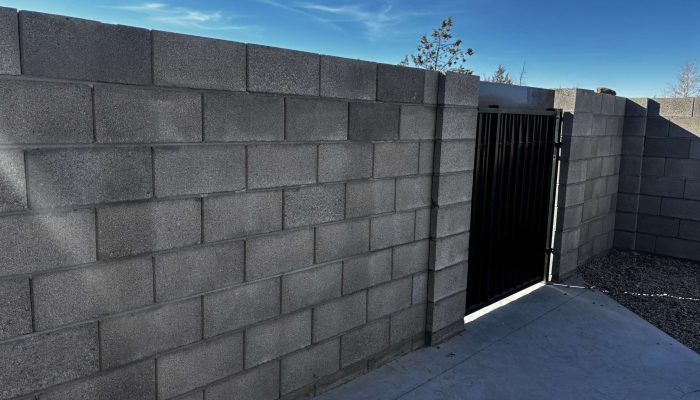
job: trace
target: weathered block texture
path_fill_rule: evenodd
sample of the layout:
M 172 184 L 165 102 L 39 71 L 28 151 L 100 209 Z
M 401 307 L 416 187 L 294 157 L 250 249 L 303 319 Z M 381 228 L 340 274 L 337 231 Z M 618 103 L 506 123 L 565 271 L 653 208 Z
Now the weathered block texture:
M 313 263 L 314 239 L 314 230 L 302 230 L 257 238 L 246 241 L 246 279 L 256 279 L 288 272 L 301 267 L 307 266 Z
M 215 292 L 204 296 L 204 336 L 213 336 L 225 332 L 234 330 L 278 315 L 280 311 L 280 283 L 278 278 L 261 281 L 232 289 Z
M 203 97 L 204 140 L 209 141 L 267 141 L 282 140 L 284 136 L 284 99 L 280 97 L 243 94 L 215 93 L 205 93 Z
M 259 192 L 255 193 L 245 193 L 226 196 L 218 196 L 205 199 L 203 203 L 203 220 L 204 240 L 208 242 L 237 237 L 244 235 L 274 231 L 282 229 L 282 192 Z
M 280 382 L 280 368 L 278 362 L 271 362 L 261 366 L 251 369 L 232 378 L 213 385 L 205 390 L 207 399 L 212 400 L 256 400 L 273 399 L 278 398 Z
M 23 209 L 27 207 L 27 202 L 25 164 L 24 153 L 19 150 L 0 150 L 0 212 L 18 210 Z
M 319 95 L 320 60 L 318 55 L 310 53 L 257 45 L 248 45 L 248 90 L 254 92 L 261 92 L 306 95 L 315 96 Z
M 336 57 L 325 56 L 321 56 L 320 75 L 320 95 L 323 97 L 328 97 L 363 100 L 375 100 L 376 94 L 376 81 L 377 67 L 375 63 L 357 60 L 353 60 Z
M 31 332 L 32 328 L 31 302 L 30 295 L 29 280 L 25 278 L 8 279 L 0 280 L 0 340 L 3 340 Z
M 317 151 L 316 146 L 308 145 L 288 145 L 257 145 L 248 147 L 248 188 L 260 188 L 297 185 L 315 183 L 317 172 Z
M 246 331 L 245 354 L 245 365 L 248 368 L 289 353 L 293 351 L 307 346 L 311 344 L 311 311 L 306 311 L 289 315 L 267 323 L 250 328 Z
M 15 9 L 0 7 L 0 74 L 19 75 L 20 70 L 19 34 L 17 12 Z
M 348 116 L 348 106 L 346 102 L 308 99 L 302 99 L 288 98 L 286 105 L 286 139 L 292 141 L 333 140 L 344 140 L 347 138 Z

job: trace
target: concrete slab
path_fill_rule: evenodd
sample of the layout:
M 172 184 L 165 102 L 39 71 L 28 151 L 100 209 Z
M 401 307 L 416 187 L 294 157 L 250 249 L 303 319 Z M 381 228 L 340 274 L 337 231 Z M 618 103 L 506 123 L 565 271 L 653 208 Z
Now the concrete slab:
M 540 399 L 700 399 L 700 356 L 601 293 L 578 287 L 546 285 L 519 299 L 466 324 L 464 333 L 438 346 L 426 348 L 407 355 L 316 398 L 321 399 L 506 399 L 517 398 Z

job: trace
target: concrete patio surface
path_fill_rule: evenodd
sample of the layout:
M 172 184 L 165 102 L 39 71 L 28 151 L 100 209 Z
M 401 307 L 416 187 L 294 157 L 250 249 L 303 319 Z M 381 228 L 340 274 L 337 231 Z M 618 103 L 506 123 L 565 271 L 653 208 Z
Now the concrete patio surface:
M 700 356 L 600 292 L 579 287 L 546 285 L 465 325 L 463 333 L 436 347 L 428 347 L 407 355 L 327 393 L 316 399 L 604 399 L 700 399 Z

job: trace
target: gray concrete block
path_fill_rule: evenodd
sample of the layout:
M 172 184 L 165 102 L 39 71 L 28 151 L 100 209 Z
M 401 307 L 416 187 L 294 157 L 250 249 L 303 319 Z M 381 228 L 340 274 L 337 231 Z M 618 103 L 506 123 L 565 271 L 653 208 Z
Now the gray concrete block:
M 615 227 L 616 231 L 616 236 L 618 231 L 625 231 L 636 232 L 637 218 L 636 214 L 630 213 L 617 212 L 615 221 L 616 223 Z
M 639 195 L 633 194 L 619 193 L 617 197 L 617 211 L 636 213 L 638 209 L 639 205 Z
M 18 210 L 27 208 L 27 203 L 26 184 L 24 154 L 22 150 L 0 150 L 0 212 Z
M 390 280 L 392 273 L 392 254 L 390 249 L 372 253 L 344 261 L 343 266 L 342 289 L 343 294 L 352 293 L 365 288 Z
M 653 138 L 657 138 L 668 137 L 670 128 L 670 124 L 668 119 L 664 118 L 656 117 L 649 117 L 645 119 L 646 123 L 645 130 L 644 130 L 646 137 Z
M 350 103 L 349 108 L 349 124 L 348 139 L 352 140 L 369 141 L 393 140 L 398 139 L 400 118 L 400 110 L 399 105 L 384 103 Z
M 304 98 L 286 98 L 286 139 L 290 141 L 342 140 L 347 140 L 348 118 L 348 106 L 347 102 L 310 99 Z
M 405 212 L 373 218 L 371 224 L 370 244 L 371 250 L 385 248 L 401 244 L 407 243 L 414 240 L 414 232 L 415 214 L 412 212 Z
M 412 302 L 412 278 L 409 277 L 389 282 L 369 289 L 367 300 L 368 304 L 367 315 L 368 320 L 374 320 L 393 313 L 410 306 Z
M 87 320 L 153 303 L 153 274 L 151 261 L 148 257 L 118 262 L 102 263 L 88 267 L 69 270 L 38 276 L 33 279 L 34 315 L 36 330 L 45 330 L 53 327 Z
M 686 159 L 667 159 L 666 164 L 665 175 L 671 177 L 681 177 L 689 179 L 700 179 L 700 160 Z
M 204 128 L 204 141 L 271 141 L 284 139 L 284 98 L 277 96 L 264 96 L 247 94 L 217 93 L 205 93 L 203 97 L 204 106 L 203 110 Z
M 21 72 L 20 63 L 19 36 L 17 10 L 10 8 L 0 7 L 0 74 L 19 75 Z
M 436 125 L 436 107 L 432 106 L 414 105 L 407 105 L 405 104 L 401 106 L 399 135 L 401 139 L 432 139 L 436 137 L 435 129 Z
M 279 48 L 248 44 L 248 82 L 247 91 L 319 96 L 320 66 L 319 55 L 310 53 Z
M 419 157 L 419 173 L 424 174 L 433 172 L 433 160 L 434 144 L 431 142 L 420 142 Z
M 418 143 L 380 143 L 375 144 L 374 155 L 374 178 L 382 177 L 412 175 L 418 173 L 419 149 Z
M 447 72 L 440 75 L 439 81 L 438 104 L 449 105 L 453 105 L 470 106 L 474 107 L 478 106 L 480 78 L 475 75 L 451 72 Z
M 684 198 L 696 200 L 700 200 L 700 180 L 688 180 L 685 187 Z
M 474 169 L 475 151 L 475 140 L 461 140 L 459 141 L 437 142 L 439 147 L 436 154 L 440 154 L 436 166 L 439 166 L 439 173 L 453 172 L 470 171 Z
M 413 276 L 412 302 L 412 304 L 422 304 L 427 302 L 428 280 L 428 272 L 424 273 L 420 273 Z
M 285 228 L 313 225 L 328 222 L 340 220 L 344 218 L 345 208 L 345 185 L 341 184 L 327 185 L 311 186 L 294 189 L 287 189 L 284 193 L 284 224 Z
M 224 196 L 208 197 L 203 200 L 203 217 L 204 241 L 207 242 L 243 236 L 250 234 L 269 232 L 282 229 L 282 191 L 271 192 L 260 192 L 242 193 Z
M 691 159 L 700 159 L 700 140 L 692 140 L 691 142 L 690 155 L 689 155 Z
M 429 243 L 428 239 L 399 246 L 393 248 L 393 269 L 392 274 L 393 278 L 397 278 L 427 270 L 429 263 Z
M 623 124 L 623 136 L 637 137 L 641 137 L 645 136 L 647 119 L 646 117 L 625 116 Z
M 466 302 L 466 291 L 463 291 L 452 296 L 434 303 L 428 304 L 428 331 L 433 332 L 437 332 L 457 321 L 461 321 L 464 317 L 464 309 Z
M 651 176 L 644 176 L 641 181 L 640 194 L 663 196 L 682 197 L 684 189 L 684 179 L 680 178 L 657 177 Z
M 435 253 L 430 257 L 434 259 L 432 269 L 437 270 L 467 260 L 468 256 L 469 236 L 468 231 L 467 233 L 456 235 L 450 237 L 435 239 L 433 246 L 435 247 L 430 249 Z
M 201 235 L 201 213 L 199 200 L 193 199 L 184 200 L 149 202 L 101 208 L 97 209 L 97 218 L 99 249 L 98 254 L 100 258 L 112 258 L 185 246 L 199 243 Z
M 149 30 L 120 25 L 103 24 L 99 22 L 34 12 L 23 11 L 19 13 L 23 74 L 35 76 L 81 80 L 138 84 L 151 84 L 151 42 Z
M 594 96 L 600 96 L 602 101 L 601 113 L 605 115 L 615 115 L 615 101 L 616 97 L 612 95 L 594 93 Z
M 278 362 L 271 362 L 242 373 L 231 378 L 211 386 L 205 389 L 207 400 L 267 400 L 276 399 L 279 394 L 280 367 Z
M 431 231 L 431 208 L 424 208 L 426 209 L 416 210 L 415 223 L 415 240 L 426 239 L 430 237 Z
M 96 249 L 95 236 L 95 218 L 93 210 L 82 210 L 73 212 L 54 214 L 19 215 L 11 215 L 0 217 L 0 270 L 0 276 L 29 273 L 60 267 L 91 262 L 95 260 Z
M 476 139 L 477 115 L 477 110 L 472 108 L 452 107 L 440 107 L 437 111 L 437 129 L 435 137 L 442 139 Z
M 433 208 L 433 216 L 436 222 L 436 237 L 443 237 L 470 230 L 471 214 L 471 203 L 464 203 L 466 204 L 453 205 L 445 207 Z
M 676 117 L 688 117 L 692 116 L 693 104 L 693 97 L 685 97 L 683 98 L 657 98 L 649 99 L 648 110 L 648 115 L 651 116 Z
M 409 177 L 396 179 L 396 210 L 404 210 L 429 206 L 431 205 L 432 176 L 419 176 L 417 177 Z
M 687 259 L 696 261 L 700 260 L 700 247 L 697 241 L 692 241 L 673 238 L 657 237 L 655 251 L 658 254 L 679 258 Z
M 390 322 L 391 326 L 390 332 L 391 334 L 391 344 L 397 344 L 414 337 L 425 331 L 426 309 L 426 304 L 419 304 L 419 305 L 412 307 L 391 316 Z
M 473 181 L 473 173 L 469 172 L 464 173 L 441 175 L 436 177 L 437 181 L 436 187 L 433 187 L 433 192 L 432 199 L 434 203 L 440 206 L 463 202 L 471 201 L 472 197 Z
M 389 319 L 382 319 L 362 327 L 361 329 L 348 333 L 341 338 L 341 367 L 345 367 L 378 353 L 388 347 L 390 343 L 390 323 Z
M 425 73 L 423 69 L 405 67 L 401 66 L 384 64 L 377 64 L 377 100 L 391 102 L 422 103 L 424 98 Z
M 302 271 L 292 274 L 282 276 L 282 312 L 285 313 L 293 311 L 335 298 L 341 296 L 342 274 L 342 263 L 336 263 Z
M 38 334 L 0 343 L 0 365 L 4 365 L 0 372 L 0 396 L 5 399 L 9 399 L 93 374 L 99 371 L 97 323 L 92 323 L 68 327 L 64 329 Z
M 107 372 L 76 383 L 67 385 L 40 395 L 38 400 L 99 400 L 120 399 L 149 400 L 155 398 L 155 363 L 151 360 L 150 360 Z
M 377 64 L 370 62 L 327 56 L 321 56 L 320 75 L 320 96 L 325 97 L 365 100 L 375 100 L 376 96 L 376 84 Z
M 315 343 L 349 330 L 366 323 L 367 301 L 366 291 L 362 291 L 318 306 L 314 308 L 313 323 L 313 342 Z
M 614 240 L 613 247 L 617 249 L 626 250 L 635 250 L 635 233 L 631 232 L 620 231 L 616 230 L 614 233 Z
M 577 184 L 568 184 L 563 188 L 559 189 L 564 191 L 563 201 L 564 199 L 564 206 L 568 207 L 584 203 L 585 193 L 585 183 L 579 183 Z
M 335 339 L 306 349 L 282 359 L 281 364 L 281 393 L 284 394 L 291 392 L 315 381 L 322 377 L 335 373 L 339 369 L 340 343 L 340 339 Z
M 243 369 L 243 335 L 240 333 L 217 338 L 191 346 L 179 351 L 160 356 L 157 361 L 158 365 L 157 374 L 158 398 L 169 398 L 231 375 Z
M 690 153 L 690 140 L 685 138 L 661 139 L 647 137 L 645 142 L 644 155 L 647 156 L 682 158 L 688 158 Z
M 571 135 L 575 137 L 579 136 L 592 136 L 590 135 L 600 136 L 605 134 L 605 131 L 594 131 L 593 128 L 599 129 L 598 122 L 600 121 L 594 121 L 593 114 L 589 112 L 579 112 L 574 115 L 571 128 Z M 596 120 L 605 120 L 604 116 L 597 116 Z M 604 128 L 604 122 L 603 124 L 603 130 Z
M 436 104 L 438 97 L 438 83 L 440 72 L 433 70 L 425 70 L 424 90 L 424 94 L 423 103 L 428 104 Z
M 680 222 L 679 237 L 685 239 L 700 241 L 700 222 L 690 221 L 684 220 Z
M 160 307 L 105 320 L 100 322 L 101 355 L 103 368 L 107 369 L 191 343 L 201 339 L 201 300 L 197 298 L 177 303 L 170 303 Z
M 648 252 L 652 253 L 656 251 L 656 236 L 644 234 L 637 234 L 635 240 L 635 250 L 639 251 Z
M 437 302 L 459 292 L 466 290 L 467 286 L 467 273 L 468 267 L 466 262 L 463 262 L 451 267 L 442 269 L 434 272 L 432 271 L 428 273 L 433 275 L 433 284 L 428 291 L 428 301 L 433 302 Z
M 680 220 L 673 218 L 668 218 L 659 216 L 643 215 L 639 215 L 637 219 L 637 231 L 641 233 L 646 233 L 665 236 L 678 237 Z
M 153 78 L 156 85 L 239 91 L 246 91 L 246 45 L 242 43 L 157 31 L 152 31 L 153 47 Z
M 63 143 L 90 143 L 93 139 L 92 99 L 91 88 L 87 85 L 37 81 L 0 79 L 0 97 L 4 100 L 0 105 L 0 143 L 40 143 L 44 144 Z
M 606 116 L 606 127 L 605 134 L 612 136 L 618 136 L 622 135 L 623 131 L 622 126 L 623 122 L 623 118 L 616 116 Z
M 314 248 L 314 229 L 308 229 L 255 238 L 246 241 L 246 279 L 251 280 L 285 273 L 312 264 L 314 260 L 313 256 Z
M 156 147 L 153 154 L 154 162 L 155 195 L 161 197 L 232 191 L 244 189 L 246 185 L 246 152 L 244 146 L 216 144 L 218 145 L 186 146 L 174 146 Z
M 124 86 L 113 86 L 97 85 L 94 90 L 95 101 L 95 133 L 97 142 L 106 143 L 181 142 L 199 142 L 202 137 L 201 96 L 197 93 L 168 90 L 159 90 L 143 89 Z
M 603 158 L 602 165 L 601 173 L 603 176 L 607 176 L 620 174 L 621 156 L 612 156 Z
M 675 199 L 671 198 L 662 198 L 661 215 L 691 220 L 700 220 L 700 201 Z
M 650 99 L 646 98 L 632 98 L 626 99 L 625 110 L 625 115 L 629 116 L 642 117 L 646 117 L 647 113 L 648 104 Z
M 360 220 L 358 221 L 350 221 L 329 225 L 324 225 L 316 228 L 316 234 L 315 255 L 317 263 L 347 257 L 369 251 L 369 220 Z
M 0 341 L 28 333 L 32 332 L 32 325 L 31 304 L 29 282 L 28 278 L 11 278 L 13 279 L 0 280 Z
M 261 364 L 265 362 L 279 357 L 310 345 L 312 324 L 311 319 L 311 310 L 306 310 L 295 314 L 287 315 L 273 321 L 251 327 L 246 330 L 245 353 L 245 364 L 246 368 Z
M 377 180 L 350 182 L 346 184 L 346 214 L 347 218 L 352 218 L 394 211 L 395 183 L 393 179 L 385 179 L 383 180 Z
M 205 295 L 203 300 L 204 336 L 208 337 L 235 330 L 277 316 L 280 311 L 280 282 L 279 278 L 274 278 L 256 282 L 242 286 Z
M 282 144 L 278 145 L 256 145 L 248 147 L 248 188 L 262 188 L 280 186 L 288 186 L 315 183 L 317 174 L 317 150 L 315 145 L 295 145 Z
M 146 199 L 152 197 L 151 151 L 147 148 L 94 148 L 90 149 L 40 149 L 28 151 L 26 155 L 26 173 L 28 177 L 28 194 L 32 208 L 47 208 L 120 201 Z
M 319 145 L 318 154 L 318 178 L 319 182 L 327 182 L 366 178 L 372 176 L 373 146 L 368 143 L 346 143 L 342 144 L 323 144 Z
M 244 246 L 243 241 L 238 241 L 162 254 L 154 255 L 154 261 L 155 295 L 156 301 L 165 301 L 198 293 L 208 291 L 242 282 L 244 277 Z
M 669 137 L 691 138 L 692 139 L 699 135 L 700 135 L 700 115 L 691 118 L 681 117 L 672 117 L 670 122 Z

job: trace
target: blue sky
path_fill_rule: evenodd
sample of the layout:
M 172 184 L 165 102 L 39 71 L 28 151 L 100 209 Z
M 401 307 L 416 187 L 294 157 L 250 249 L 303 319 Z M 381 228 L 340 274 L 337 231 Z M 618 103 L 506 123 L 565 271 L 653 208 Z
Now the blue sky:
M 430 32 L 444 17 L 453 16 L 455 23 L 454 34 L 476 51 L 467 65 L 479 75 L 490 75 L 501 62 L 513 75 L 517 75 L 526 62 L 525 84 L 533 86 L 594 88 L 598 86 L 611 87 L 626 96 L 661 96 L 685 60 L 700 63 L 700 0 L 421 0 L 206 0 L 28 0 L 14 1 L 0 0 L 0 5 L 21 9 L 54 13 L 108 22 L 296 49 L 395 64 L 406 54 L 413 52 L 421 34 Z

